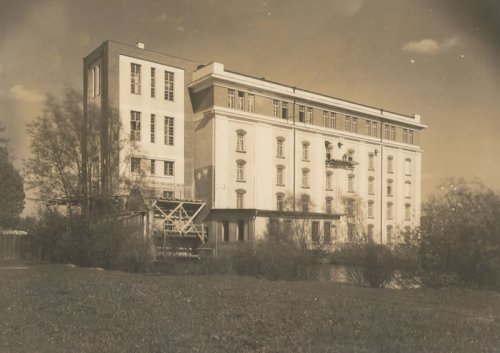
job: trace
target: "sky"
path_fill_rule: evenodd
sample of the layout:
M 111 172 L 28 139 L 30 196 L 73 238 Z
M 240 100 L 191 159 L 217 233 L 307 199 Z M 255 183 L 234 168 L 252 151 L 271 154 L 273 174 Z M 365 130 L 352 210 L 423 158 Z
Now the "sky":
M 42 112 L 46 94 L 60 94 L 65 87 L 82 88 L 82 58 L 107 39 L 132 44 L 140 40 L 150 49 L 206 63 L 217 60 L 231 70 L 403 114 L 420 114 L 424 124 L 428 125 L 421 138 L 423 153 L 422 190 L 424 201 L 446 177 L 477 178 L 491 188 L 500 190 L 500 1 L 491 0 L 204 0 L 0 0 L 0 122 L 6 126 L 15 165 L 21 169 L 23 159 L 29 158 L 29 140 L 24 125 Z

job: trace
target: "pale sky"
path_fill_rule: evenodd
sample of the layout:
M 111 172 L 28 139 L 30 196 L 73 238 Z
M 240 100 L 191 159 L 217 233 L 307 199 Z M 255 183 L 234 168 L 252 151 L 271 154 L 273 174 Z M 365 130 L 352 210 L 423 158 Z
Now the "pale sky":
M 29 141 L 25 133 L 25 124 L 39 114 L 43 106 L 44 95 L 48 93 L 59 94 L 65 86 L 82 88 L 82 58 L 107 39 L 133 44 L 140 40 L 150 49 L 207 63 L 213 61 L 223 62 L 228 69 L 391 111 L 407 114 L 419 113 L 428 128 L 422 134 L 423 162 L 423 200 L 448 176 L 478 178 L 490 187 L 500 190 L 500 1 L 488 0 L 191 0 L 85 0 L 0 0 L 0 121 L 6 125 L 16 165 L 21 166 L 21 159 L 29 157 Z

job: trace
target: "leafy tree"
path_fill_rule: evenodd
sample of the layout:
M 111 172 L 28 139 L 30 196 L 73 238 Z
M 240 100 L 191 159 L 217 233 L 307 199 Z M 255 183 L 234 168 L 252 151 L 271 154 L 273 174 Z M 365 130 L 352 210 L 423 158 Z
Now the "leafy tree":
M 440 275 L 447 274 L 456 275 L 460 281 L 485 287 L 500 287 L 500 195 L 478 182 L 451 179 L 442 186 L 439 194 L 432 197 L 422 206 L 420 260 L 423 273 L 428 282 L 436 279 L 436 274 Z
M 16 226 L 19 220 L 19 216 L 24 208 L 24 200 L 25 196 L 23 186 L 23 179 L 10 160 L 7 145 L 7 140 L 0 136 L 0 218 L 0 226 L 5 228 Z M 0 135 L 5 131 L 5 126 L 0 126 Z

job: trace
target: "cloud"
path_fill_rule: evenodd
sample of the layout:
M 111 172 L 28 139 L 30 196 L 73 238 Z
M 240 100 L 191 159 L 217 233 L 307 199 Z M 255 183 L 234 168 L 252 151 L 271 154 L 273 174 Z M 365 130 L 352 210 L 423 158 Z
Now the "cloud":
M 452 38 L 445 39 L 442 43 L 438 43 L 436 40 L 428 38 L 427 39 L 423 39 L 419 41 L 412 41 L 407 43 L 402 46 L 402 50 L 408 52 L 426 55 L 433 55 L 445 49 L 453 47 L 459 44 L 459 39 L 456 37 L 450 37 Z
M 11 87 L 8 94 L 9 97 L 18 101 L 24 102 L 27 103 L 41 103 L 45 98 L 45 96 L 35 91 L 31 91 L 24 88 L 23 85 L 19 84 Z

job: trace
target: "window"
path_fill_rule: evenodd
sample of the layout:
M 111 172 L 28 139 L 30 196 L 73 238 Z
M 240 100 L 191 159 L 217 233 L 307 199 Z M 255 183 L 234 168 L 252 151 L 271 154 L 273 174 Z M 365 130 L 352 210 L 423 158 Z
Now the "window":
M 411 160 L 410 158 L 406 158 L 405 161 L 405 165 L 404 169 L 405 171 L 405 175 L 406 175 L 410 176 L 411 174 Z
M 332 214 L 332 199 L 331 197 L 327 197 L 325 200 L 325 212 L 328 214 Z
M 373 137 L 377 137 L 378 133 L 378 129 L 377 124 L 378 126 L 377 122 L 372 122 L 372 129 L 371 136 Z
M 392 179 L 388 179 L 387 182 L 387 196 L 393 196 L 393 181 Z
M 377 122 L 370 121 L 366 121 L 366 125 L 367 133 L 368 136 L 377 137 Z
M 167 176 L 174 176 L 174 162 L 172 161 L 164 161 L 164 175 Z
M 276 184 L 279 186 L 284 186 L 284 167 L 282 166 L 277 166 L 276 180 Z
M 251 112 L 255 112 L 255 95 L 253 94 L 247 94 L 247 103 L 248 111 Z
M 174 191 L 163 191 L 163 198 L 168 199 L 173 199 L 174 197 Z
M 172 117 L 165 117 L 164 120 L 164 144 L 167 145 L 174 145 L 174 118 Z
M 405 184 L 404 188 L 405 194 L 405 198 L 411 198 L 411 183 L 410 181 L 406 181 Z
M 173 101 L 174 99 L 174 73 L 169 71 L 165 71 L 164 76 L 165 86 L 164 95 L 164 99 L 169 101 Z
M 323 111 L 323 121 L 324 127 L 331 128 L 336 128 L 336 114 L 333 112 Z
M 388 202 L 387 205 L 387 219 L 393 219 L 393 204 L 392 202 Z
M 228 89 L 228 107 L 230 108 L 234 108 L 235 104 L 235 91 L 232 89 Z
M 243 220 L 239 220 L 238 223 L 238 241 L 242 242 L 243 240 L 244 242 L 244 235 L 245 225 Z
M 302 212 L 307 213 L 309 212 L 309 195 L 303 194 L 301 197 L 301 208 Z
M 280 106 L 280 102 L 277 100 L 273 100 L 273 116 L 275 117 L 279 117 Z
M 386 229 L 387 229 L 386 238 L 386 243 L 388 244 L 392 244 L 393 234 L 393 227 L 392 225 L 388 225 Z
M 374 186 L 375 182 L 375 178 L 372 176 L 371 175 L 368 179 L 368 194 L 372 195 L 376 192 L 374 192 L 375 188 Z
M 325 189 L 328 190 L 332 190 L 332 173 L 331 171 L 327 171 L 325 177 Z
M 150 163 L 150 174 L 153 175 L 155 174 L 155 162 L 156 162 L 155 160 L 151 160 Z
M 281 115 L 282 119 L 287 119 L 288 117 L 288 103 L 286 102 L 281 102 Z
M 327 243 L 331 243 L 332 238 L 331 235 L 331 222 L 326 222 L 325 220 L 324 225 L 324 242 Z
M 354 181 L 355 175 L 353 174 L 349 174 L 348 177 L 348 184 L 347 191 L 353 193 L 351 192 L 355 192 L 354 189 Z
M 395 140 L 395 126 L 390 126 L 390 140 L 396 141 Z
M 352 132 L 357 133 L 358 131 L 358 119 L 354 117 L 352 117 Z
M 403 141 L 404 143 L 413 144 L 413 131 L 408 129 L 403 129 Z
M 245 109 L 245 93 L 241 91 L 238 91 L 238 109 L 243 110 Z
M 141 65 L 133 63 L 131 63 L 131 93 L 134 94 L 141 94 Z
M 408 142 L 409 144 L 413 144 L 414 142 L 414 132 L 411 130 L 409 130 L 408 137 Z
M 284 156 L 284 138 L 280 137 L 278 137 L 277 140 L 277 157 L 283 158 Z
M 302 160 L 304 161 L 308 161 L 309 159 L 309 141 L 308 143 L 307 141 L 302 143 Z
M 395 140 L 395 126 L 386 124 L 385 126 L 384 124 L 384 138 L 388 140 Z
M 244 195 L 246 191 L 241 189 L 237 189 L 239 190 L 236 190 L 236 208 L 240 209 L 244 208 Z
M 134 173 L 139 173 L 141 169 L 140 168 L 141 158 L 131 157 L 131 172 Z
M 236 180 L 240 182 L 246 181 L 245 180 L 245 166 L 246 162 L 242 160 L 238 160 L 237 163 L 237 176 Z
M 150 139 L 151 143 L 154 143 L 155 141 L 155 114 L 151 114 L 150 121 Z
M 368 218 L 374 218 L 374 202 L 373 200 L 369 200 L 367 206 L 367 214 Z
M 236 151 L 239 152 L 245 152 L 245 138 L 246 132 L 243 130 L 237 130 L 237 146 Z
M 348 199 L 346 202 L 346 214 L 353 217 L 354 213 L 355 204 L 353 199 Z
M 155 98 L 156 88 L 156 72 L 155 68 L 151 68 L 151 97 Z
M 390 130 L 389 125 L 385 124 L 387 125 L 384 125 L 384 137 L 385 139 L 389 139 L 390 135 Z
M 130 122 L 131 138 L 130 136 L 131 141 L 140 141 L 141 139 L 141 113 L 136 111 L 131 111 L 131 118 Z
M 373 224 L 369 224 L 367 227 L 367 236 L 369 240 L 373 240 L 374 234 L 374 226 Z
M 348 223 L 348 241 L 351 242 L 355 239 L 356 231 L 355 224 L 352 223 Z
M 301 105 L 299 105 L 299 122 L 305 122 L 305 106 Z
M 229 222 L 227 221 L 223 221 L 223 241 L 225 242 L 229 242 L 230 237 L 229 234 Z
M 283 211 L 284 207 L 284 194 L 280 193 L 279 192 L 276 196 L 276 207 L 277 211 Z
M 374 154 L 373 153 L 369 153 L 368 156 L 368 170 L 373 171 L 375 170 L 374 162 L 375 162 Z
M 311 107 L 307 107 L 306 116 L 306 120 L 305 122 L 307 123 L 312 124 L 313 120 L 313 108 Z
M 389 173 L 393 173 L 393 156 L 388 156 L 387 159 L 387 172 Z
M 345 131 L 351 131 L 351 118 L 350 116 L 346 116 L 345 119 Z
M 304 188 L 308 188 L 309 186 L 309 169 L 305 168 L 303 169 L 302 170 L 302 187 Z
M 405 203 L 405 219 L 406 221 L 410 221 L 411 219 L 411 204 L 407 203 L 406 205 Z
M 319 222 L 317 221 L 312 221 L 311 226 L 312 226 L 311 233 L 311 239 L 313 243 L 318 243 L 319 241 Z

